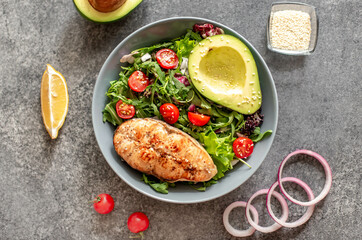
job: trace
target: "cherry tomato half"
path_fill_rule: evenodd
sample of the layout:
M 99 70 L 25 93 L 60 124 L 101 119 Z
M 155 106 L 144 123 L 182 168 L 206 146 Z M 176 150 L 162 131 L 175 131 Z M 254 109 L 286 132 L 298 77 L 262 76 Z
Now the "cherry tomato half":
M 123 119 L 128 119 L 132 118 L 135 114 L 135 107 L 133 105 L 127 104 L 122 102 L 122 100 L 119 100 L 116 104 L 116 111 L 118 116 Z
M 130 231 L 134 233 L 138 233 L 144 231 L 148 228 L 149 224 L 149 220 L 147 216 L 144 213 L 140 212 L 136 212 L 132 214 L 131 214 L 128 219 L 127 225 Z
M 94 201 L 94 205 L 93 203 L 94 208 L 98 213 L 103 214 L 107 214 L 109 213 L 113 210 L 114 206 L 114 201 L 112 197 L 108 194 L 99 194 Z
M 128 80 L 128 84 L 131 89 L 136 92 L 143 92 L 149 84 L 149 79 L 142 71 L 138 71 L 133 72 L 129 78 Z
M 190 122 L 194 125 L 199 126 L 203 126 L 209 122 L 210 118 L 211 117 L 203 114 L 202 114 L 194 112 L 188 112 L 188 118 Z
M 164 119 L 167 123 L 172 124 L 176 123 L 179 117 L 179 111 L 177 107 L 174 104 L 170 103 L 166 103 L 160 106 L 160 112 Z
M 161 49 L 156 53 L 156 57 L 157 61 L 162 68 L 167 69 L 173 69 L 177 67 L 179 62 L 179 60 L 176 54 L 173 50 L 169 49 Z
M 252 154 L 254 146 L 253 142 L 251 139 L 244 137 L 238 137 L 233 143 L 233 150 L 237 158 L 246 158 L 250 156 Z

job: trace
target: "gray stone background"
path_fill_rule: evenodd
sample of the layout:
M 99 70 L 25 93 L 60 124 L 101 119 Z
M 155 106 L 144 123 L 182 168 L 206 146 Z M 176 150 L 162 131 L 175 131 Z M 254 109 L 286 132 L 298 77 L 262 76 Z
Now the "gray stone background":
M 106 25 L 95 24 L 84 19 L 77 12 L 71 0 L 34 0 L 30 1 L 2 0 L 0 4 L 0 151 L 0 239 L 127 239 L 130 235 L 126 225 L 127 218 L 134 211 L 144 211 L 150 217 L 150 227 L 145 233 L 147 239 L 235 239 L 226 232 L 222 223 L 222 214 L 227 205 L 234 201 L 247 199 L 257 190 L 268 187 L 275 181 L 278 165 L 287 154 L 298 148 L 306 148 L 318 152 L 328 160 L 332 168 L 334 181 L 330 193 L 325 200 L 318 204 L 312 218 L 303 226 L 293 229 L 284 228 L 272 234 L 255 233 L 251 239 L 362 239 L 361 180 L 361 122 L 362 118 L 361 77 L 361 20 L 362 2 L 358 0 L 345 0 L 307 1 L 318 8 L 320 26 L 318 46 L 314 54 L 306 57 L 288 57 L 268 51 L 266 45 L 266 24 L 272 1 L 232 0 L 172 1 L 146 0 L 128 16 L 119 22 Z M 108 166 L 97 145 L 91 124 L 91 103 L 93 87 L 99 70 L 111 50 L 123 39 L 138 28 L 154 21 L 173 16 L 198 16 L 218 21 L 234 29 L 248 39 L 264 57 L 273 75 L 278 92 L 280 110 L 278 129 L 272 148 L 263 164 L 247 182 L 230 194 L 209 202 L 191 205 L 178 205 L 161 202 L 147 197 L 129 187 Z M 50 63 L 66 77 L 69 90 L 70 102 L 68 116 L 57 140 L 51 141 L 43 125 L 40 110 L 40 82 L 47 63 Z M 316 194 L 321 191 L 324 181 L 323 169 L 312 161 L 298 161 L 286 169 L 285 175 L 300 177 L 308 183 Z M 116 201 L 115 210 L 109 215 L 98 215 L 87 201 L 102 192 L 110 193 Z M 230 220 L 233 226 L 241 228 L 247 226 L 242 209 L 231 212 Z M 272 223 L 265 210 L 262 197 L 255 199 L 255 205 L 259 211 L 262 226 Z M 301 216 L 305 208 L 291 205 L 290 219 L 295 220 Z M 298 189 L 291 186 L 290 191 L 302 199 L 307 197 Z

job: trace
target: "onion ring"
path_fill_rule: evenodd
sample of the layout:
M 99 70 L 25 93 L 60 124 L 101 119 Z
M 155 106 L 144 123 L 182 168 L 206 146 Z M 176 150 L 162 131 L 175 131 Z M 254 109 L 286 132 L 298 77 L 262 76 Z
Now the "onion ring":
M 232 235 L 236 237 L 245 237 L 250 236 L 255 232 L 255 228 L 251 227 L 250 227 L 246 230 L 238 230 L 232 227 L 229 222 L 229 215 L 232 210 L 237 207 L 246 207 L 246 205 L 247 203 L 242 201 L 238 201 L 230 204 L 225 210 L 223 214 L 223 222 L 226 230 Z M 251 205 L 250 204 L 250 209 L 254 218 L 256 223 L 260 222 L 259 221 L 258 213 L 256 209 Z
M 250 213 L 250 209 L 252 200 L 256 197 L 263 194 L 267 194 L 269 190 L 270 189 L 262 189 L 253 194 L 248 201 L 246 207 L 246 216 L 249 223 L 249 224 L 257 230 L 264 233 L 270 233 L 275 231 L 281 228 L 283 226 L 275 222 L 274 224 L 268 227 L 263 227 L 254 222 L 251 218 Z M 282 207 L 282 211 L 283 213 L 281 219 L 282 221 L 286 221 L 288 217 L 289 211 L 287 203 L 283 197 L 282 195 L 277 192 L 273 192 L 272 195 L 277 198 L 277 199 L 280 203 Z
M 288 223 L 287 222 L 277 218 L 274 214 L 271 208 L 271 193 L 273 193 L 275 189 L 279 184 L 278 182 L 275 182 L 270 188 L 268 192 L 267 197 L 266 204 L 269 215 L 273 218 L 273 220 L 284 227 L 292 228 L 297 227 L 303 224 L 309 220 L 312 215 L 314 211 L 315 205 L 308 206 L 307 210 L 301 218 L 294 222 Z M 282 179 L 282 182 L 293 182 L 301 186 L 306 192 L 308 196 L 309 201 L 310 200 L 314 199 L 314 195 L 311 189 L 306 183 L 299 179 L 292 177 L 287 177 Z
M 328 163 L 323 157 L 316 153 L 309 150 L 296 150 L 288 155 L 282 162 L 279 167 L 278 174 L 278 181 L 280 189 L 283 195 L 290 201 L 296 204 L 303 206 L 311 206 L 316 204 L 320 201 L 325 198 L 329 191 L 331 187 L 332 183 L 332 172 L 330 167 Z M 282 171 L 286 162 L 293 156 L 299 154 L 305 154 L 313 157 L 319 161 L 323 167 L 325 172 L 326 178 L 325 184 L 323 189 L 319 195 L 315 198 L 314 199 L 307 202 L 303 202 L 295 199 L 288 194 L 284 188 L 281 181 L 282 175 Z

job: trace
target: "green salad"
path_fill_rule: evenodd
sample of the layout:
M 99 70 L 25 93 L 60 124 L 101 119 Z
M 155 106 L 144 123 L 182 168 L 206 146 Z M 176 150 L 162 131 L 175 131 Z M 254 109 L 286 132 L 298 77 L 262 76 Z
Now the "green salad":
M 203 191 L 209 186 L 216 183 L 221 178 L 233 167 L 232 161 L 237 160 L 247 163 L 243 159 L 236 157 L 233 148 L 234 141 L 239 137 L 247 137 L 255 143 L 270 135 L 272 130 L 261 133 L 260 126 L 264 120 L 260 110 L 250 115 L 244 115 L 238 112 L 217 104 L 206 98 L 194 87 L 185 64 L 192 50 L 204 37 L 201 31 L 188 30 L 184 36 L 166 42 L 135 50 L 129 55 L 123 57 L 121 61 L 127 61 L 128 65 L 122 68 L 119 74 L 119 79 L 112 81 L 106 94 L 110 100 L 103 110 L 103 121 L 112 123 L 115 127 L 130 118 L 129 113 L 134 118 L 155 118 L 169 122 L 159 109 L 163 104 L 170 103 L 177 107 L 179 114 L 178 118 L 172 125 L 193 137 L 206 149 L 217 167 L 218 172 L 211 180 L 202 184 L 194 185 L 188 182 L 191 186 L 198 190 Z M 175 184 L 161 181 L 155 177 L 143 174 L 142 180 L 160 193 L 168 193 L 168 187 Z M 173 64 L 166 61 L 166 66 L 160 65 L 156 55 L 163 49 L 171 50 L 177 55 L 173 57 L 178 60 L 172 69 L 167 69 L 167 64 Z M 189 118 L 189 111 L 208 118 L 207 123 L 201 127 L 192 123 Z M 137 71 L 142 72 L 147 80 L 130 87 L 129 81 Z M 120 115 L 115 106 L 120 103 L 127 106 L 134 106 L 134 113 L 127 111 Z

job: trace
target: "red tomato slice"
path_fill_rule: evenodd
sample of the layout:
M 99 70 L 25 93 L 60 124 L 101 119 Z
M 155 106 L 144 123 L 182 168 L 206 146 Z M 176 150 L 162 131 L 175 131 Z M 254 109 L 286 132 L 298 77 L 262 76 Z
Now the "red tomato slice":
M 128 84 L 131 89 L 136 92 L 143 92 L 149 84 L 149 78 L 143 72 L 136 70 L 138 71 L 133 72 L 131 76 L 130 76 L 128 80 Z
M 127 225 L 130 231 L 134 233 L 138 233 L 144 231 L 148 228 L 149 224 L 149 220 L 147 216 L 144 213 L 140 212 L 136 212 L 132 214 L 131 214 L 128 219 Z
M 197 126 L 203 126 L 209 122 L 210 118 L 210 116 L 205 115 L 198 113 L 192 112 L 188 112 L 188 118 L 192 124 L 193 124 Z
M 246 158 L 248 157 L 252 154 L 254 146 L 253 142 L 251 139 L 244 137 L 240 137 L 236 139 L 233 144 L 233 150 L 237 158 Z
M 123 119 L 128 119 L 132 118 L 135 114 L 135 107 L 132 105 L 124 103 L 120 100 L 116 103 L 116 111 L 118 116 Z
M 170 103 L 166 103 L 160 106 L 160 112 L 164 119 L 167 123 L 172 124 L 176 123 L 179 117 L 179 111 L 177 107 L 174 104 Z
M 98 213 L 103 214 L 107 214 L 109 213 L 113 210 L 114 206 L 114 201 L 112 197 L 108 194 L 99 194 L 94 201 L 94 205 L 93 203 L 94 208 Z
M 156 57 L 157 61 L 162 68 L 167 69 L 173 69 L 177 67 L 179 62 L 178 58 L 176 54 L 173 50 L 169 49 L 161 49 L 156 53 Z

